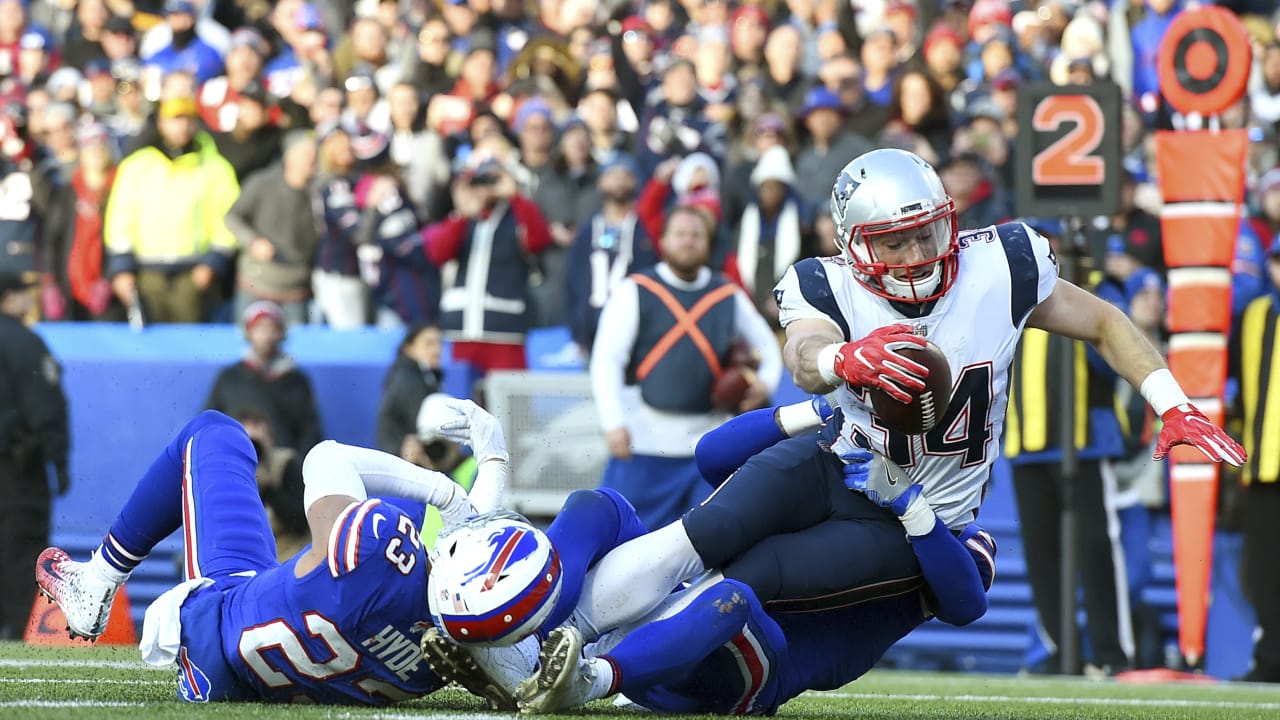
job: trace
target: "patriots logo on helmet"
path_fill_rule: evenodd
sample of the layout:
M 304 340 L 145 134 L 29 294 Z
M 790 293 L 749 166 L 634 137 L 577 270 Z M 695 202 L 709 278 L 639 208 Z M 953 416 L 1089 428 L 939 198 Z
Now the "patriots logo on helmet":
M 838 213 L 842 223 L 846 206 L 848 201 L 852 195 L 857 190 L 861 183 L 853 178 L 848 172 L 841 172 L 833 189 L 832 196 L 832 210 L 833 214 Z

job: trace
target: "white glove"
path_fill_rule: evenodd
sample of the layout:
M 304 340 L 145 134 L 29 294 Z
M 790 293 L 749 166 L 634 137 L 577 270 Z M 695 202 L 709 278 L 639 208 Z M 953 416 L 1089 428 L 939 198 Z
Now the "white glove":
M 422 443 L 427 444 L 445 438 L 439 427 L 444 423 L 456 420 L 465 417 L 448 403 L 453 397 L 444 393 L 434 393 L 425 397 L 420 406 L 416 421 L 416 427 L 418 438 Z
M 455 417 L 439 424 L 438 431 L 441 436 L 458 443 L 469 445 L 478 463 L 490 460 L 508 461 L 509 457 L 501 424 L 496 418 L 470 400 L 464 400 L 451 398 L 444 401 L 451 411 L 458 413 Z

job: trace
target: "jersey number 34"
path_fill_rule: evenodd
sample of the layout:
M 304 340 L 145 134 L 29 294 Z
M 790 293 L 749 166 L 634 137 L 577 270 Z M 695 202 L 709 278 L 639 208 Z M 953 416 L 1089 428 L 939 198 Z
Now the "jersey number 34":
M 934 429 L 922 436 L 923 454 L 960 456 L 962 468 L 982 464 L 986 458 L 987 447 L 992 435 L 990 412 L 992 401 L 992 364 L 987 362 L 964 367 L 955 383 L 950 402 L 946 413 Z M 916 462 L 917 446 L 909 435 L 885 426 L 872 413 L 872 424 L 884 433 L 886 453 L 889 458 L 902 467 L 910 467 Z M 866 449 L 872 449 L 873 445 L 864 431 L 854 426 L 852 439 L 855 444 Z

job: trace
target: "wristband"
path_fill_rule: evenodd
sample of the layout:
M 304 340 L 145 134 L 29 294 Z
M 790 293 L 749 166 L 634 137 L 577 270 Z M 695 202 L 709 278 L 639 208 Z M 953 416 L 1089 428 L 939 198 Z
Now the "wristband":
M 842 379 L 835 373 L 835 365 L 836 357 L 844 343 L 832 343 L 822 348 L 817 355 L 817 369 L 822 379 L 829 384 L 836 385 L 840 383 Z
M 814 410 L 811 400 L 780 406 L 775 410 L 775 419 L 778 426 L 787 437 L 793 437 L 800 433 L 819 427 L 821 419 Z
M 1153 409 L 1157 417 L 1161 417 L 1169 410 L 1180 405 L 1189 404 L 1187 396 L 1171 373 L 1166 367 L 1153 372 L 1144 379 L 1140 388 L 1140 393 Z

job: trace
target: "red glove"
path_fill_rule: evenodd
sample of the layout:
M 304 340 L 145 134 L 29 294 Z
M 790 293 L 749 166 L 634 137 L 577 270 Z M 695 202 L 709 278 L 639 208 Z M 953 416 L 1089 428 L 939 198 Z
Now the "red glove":
M 905 390 L 923 390 L 928 373 L 928 368 L 901 355 L 897 351 L 906 348 L 926 348 L 927 342 L 925 338 L 915 334 L 908 325 L 896 324 L 878 328 L 858 341 L 846 343 L 836 352 L 834 360 L 834 372 L 840 378 L 856 386 L 880 389 L 906 405 L 912 398 Z
M 1226 462 L 1234 466 L 1241 466 L 1247 460 L 1244 448 L 1213 423 L 1196 408 L 1187 402 L 1167 410 L 1162 416 L 1163 425 L 1152 457 L 1157 460 L 1164 459 L 1173 445 L 1186 444 L 1196 447 L 1210 459 L 1216 462 Z

